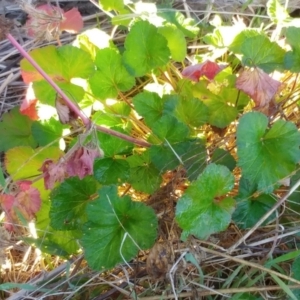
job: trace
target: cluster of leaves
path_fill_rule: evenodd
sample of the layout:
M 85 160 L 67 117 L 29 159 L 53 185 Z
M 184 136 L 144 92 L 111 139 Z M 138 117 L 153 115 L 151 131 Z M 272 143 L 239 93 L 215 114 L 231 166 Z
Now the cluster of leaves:
M 39 193 L 40 204 L 26 189 L 26 203 L 15 200 L 15 207 L 24 217 L 20 221 L 30 220 L 35 213 L 38 239 L 29 240 L 45 251 L 61 255 L 69 255 L 83 248 L 88 262 L 93 269 L 103 270 L 133 258 L 140 249 L 150 248 L 156 240 L 158 222 L 154 211 L 142 202 L 135 202 L 128 196 L 120 196 L 121 186 L 128 185 L 138 191 L 151 194 L 161 187 L 164 172 L 178 168 L 185 168 L 189 186 L 179 200 L 176 209 L 176 220 L 181 228 L 183 241 L 191 234 L 202 239 L 225 229 L 233 221 L 242 229 L 252 226 L 272 207 L 276 200 L 272 194 L 279 185 L 279 181 L 294 172 L 300 159 L 300 135 L 294 123 L 277 118 L 277 108 L 286 103 L 288 93 L 281 82 L 269 75 L 275 71 L 299 72 L 300 66 L 300 48 L 296 42 L 300 32 L 300 28 L 291 26 L 288 17 L 277 21 L 275 10 L 269 4 L 269 14 L 274 23 L 283 22 L 287 46 L 283 48 L 259 29 L 242 29 L 238 27 L 220 26 L 204 36 L 203 41 L 214 50 L 195 57 L 200 63 L 184 69 L 184 61 L 187 54 L 187 43 L 198 38 L 199 28 L 194 21 L 173 10 L 156 10 L 155 4 L 131 5 L 137 16 L 133 19 L 123 18 L 131 11 L 120 1 L 100 1 L 105 10 L 113 10 L 117 13 L 111 22 L 128 31 L 123 47 L 115 44 L 107 34 L 98 29 L 88 30 L 79 35 L 73 44 L 59 47 L 48 46 L 31 51 L 30 55 L 70 98 L 95 124 L 129 136 L 134 135 L 146 139 L 151 146 L 147 148 L 135 146 L 128 140 L 99 132 L 85 144 L 68 130 L 78 130 L 78 122 L 66 124 L 69 120 L 70 110 L 62 105 L 50 84 L 24 59 L 21 63 L 23 81 L 32 86 L 33 95 L 28 94 L 20 112 L 17 107 L 4 115 L 0 127 L 0 151 L 5 151 L 5 168 L 12 180 L 18 182 L 33 177 L 30 187 Z M 207 129 L 215 127 L 222 129 L 236 128 L 236 145 L 230 152 L 223 147 L 213 149 L 209 148 Z M 11 196 L 19 200 L 19 192 L 13 196 L 7 187 L 0 199 L 0 203 L 10 219 L 16 223 L 17 214 L 12 214 Z M 239 191 L 237 197 L 230 196 L 235 180 L 232 171 L 237 165 L 243 174 L 238 183 Z M 35 201 L 36 205 L 29 214 L 26 208 Z M 91 142 L 98 153 L 86 148 Z M 228 57 L 222 64 L 213 61 Z M 71 148 L 73 154 L 66 157 Z M 26 210 L 20 210 L 20 202 Z

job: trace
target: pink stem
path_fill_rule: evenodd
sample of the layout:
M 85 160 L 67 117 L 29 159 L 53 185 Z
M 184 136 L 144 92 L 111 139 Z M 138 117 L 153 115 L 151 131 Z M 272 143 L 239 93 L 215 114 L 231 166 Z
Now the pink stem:
M 85 116 L 82 112 L 67 96 L 51 78 L 51 77 L 46 74 L 43 70 L 34 60 L 24 49 L 14 38 L 11 34 L 8 34 L 7 37 L 10 42 L 17 48 L 21 55 L 29 61 L 36 69 L 49 83 L 57 92 L 64 100 L 68 107 L 78 115 L 82 120 L 85 125 L 89 128 L 91 125 L 91 120 Z M 148 147 L 152 146 L 148 142 L 141 140 L 136 139 L 116 131 L 100 126 L 96 126 L 97 130 L 120 138 L 141 146 Z
M 35 61 L 24 49 L 14 38 L 12 35 L 8 34 L 7 37 L 12 44 L 16 47 L 23 57 L 25 57 L 36 69 L 49 83 L 55 90 L 64 100 L 68 107 L 78 115 L 86 126 L 89 127 L 91 122 L 90 119 L 85 116 L 82 112 L 67 96 L 51 78 L 51 77 L 47 75 L 44 71 Z

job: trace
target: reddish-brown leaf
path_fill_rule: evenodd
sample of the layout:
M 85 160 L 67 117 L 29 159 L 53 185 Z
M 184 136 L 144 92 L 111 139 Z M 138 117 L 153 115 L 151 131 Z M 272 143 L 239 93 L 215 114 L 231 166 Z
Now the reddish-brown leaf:
M 67 163 L 67 167 L 66 169 L 69 176 L 77 176 L 81 179 L 88 175 L 92 175 L 93 173 L 93 165 L 95 158 L 100 157 L 101 155 L 100 151 L 96 148 L 95 149 L 91 149 L 86 147 L 79 147 L 71 156 L 68 160 Z
M 226 67 L 225 65 L 220 65 L 214 62 L 208 60 L 203 63 L 190 66 L 184 69 L 182 72 L 183 77 L 187 78 L 193 81 L 198 82 L 201 77 L 204 76 L 210 80 L 213 80 L 216 75 Z
M 0 204 L 2 208 L 5 213 L 6 220 L 6 224 L 5 226 L 7 230 L 14 230 L 14 224 L 18 224 L 18 220 L 17 211 L 21 213 L 24 218 L 29 221 L 33 219 L 35 215 L 39 210 L 41 205 L 40 193 L 36 188 L 31 186 L 32 182 L 24 180 L 25 181 L 20 181 L 16 183 L 17 188 L 16 190 L 12 190 L 10 194 L 6 194 L 0 195 Z
M 60 30 L 62 31 L 66 31 L 70 33 L 78 33 L 83 27 L 83 21 L 82 17 L 77 8 L 72 8 L 72 9 L 64 13 L 64 19 L 60 25 Z
M 236 81 L 236 88 L 241 90 L 250 96 L 254 101 L 257 107 L 262 108 L 268 106 L 271 100 L 273 99 L 281 84 L 279 81 L 273 79 L 269 75 L 259 68 L 255 68 L 251 69 L 244 69 L 240 74 Z
M 15 199 L 15 205 L 26 219 L 29 221 L 34 218 L 35 214 L 39 211 L 41 204 L 40 192 L 34 187 L 31 186 L 31 182 L 29 181 L 21 181 L 17 183 L 20 187 L 20 191 L 16 194 Z
M 44 178 L 44 183 L 45 189 L 51 189 L 53 188 L 55 183 L 57 182 L 61 182 L 67 177 L 66 170 L 65 172 L 66 167 L 64 163 L 61 162 L 55 163 L 50 159 L 46 159 L 48 160 L 45 160 L 42 166 L 42 167 L 38 170 L 43 172 Z
M 47 4 L 41 5 L 35 8 L 29 4 L 23 4 L 23 8 L 28 14 L 28 21 L 26 22 L 26 26 L 28 30 L 28 35 L 38 40 L 45 40 L 50 41 L 58 38 L 62 31 L 66 31 L 72 33 L 76 33 L 83 28 L 83 21 L 81 16 L 76 7 L 65 13 L 60 7 Z

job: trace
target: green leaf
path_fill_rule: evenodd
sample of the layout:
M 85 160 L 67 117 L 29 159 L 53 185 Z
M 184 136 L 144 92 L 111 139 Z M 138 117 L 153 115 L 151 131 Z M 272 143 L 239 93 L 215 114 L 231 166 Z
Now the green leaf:
M 300 256 L 298 256 L 294 261 L 292 265 L 292 271 L 293 275 L 292 277 L 297 280 L 300 280 Z
M 135 78 L 128 73 L 122 62 L 122 58 L 120 54 L 114 49 L 110 48 L 106 48 L 97 51 L 95 62 L 97 70 L 94 74 L 89 81 L 92 92 L 93 91 L 94 95 L 104 100 L 108 98 L 116 98 L 120 91 L 124 92 L 130 89 L 134 86 L 135 82 Z
M 4 176 L 3 171 L 1 164 L 1 161 L 0 163 L 0 187 L 4 188 L 6 184 Z
M 285 67 L 292 72 L 300 72 L 300 46 L 298 42 L 297 44 L 297 37 L 299 36 L 300 32 L 300 28 L 294 27 L 288 27 L 285 34 L 286 36 L 286 42 L 291 46 L 293 51 L 291 51 L 287 52 L 284 59 Z
M 81 233 L 77 231 L 57 231 L 53 229 L 50 225 L 50 220 L 49 215 L 51 202 L 49 200 L 50 191 L 47 189 L 47 196 L 43 196 L 41 209 L 37 212 L 35 225 L 38 235 L 38 239 L 33 242 L 39 249 L 53 255 L 66 256 L 73 254 L 79 251 L 78 239 Z
M 104 151 L 105 157 L 113 157 L 114 155 L 121 154 L 126 154 L 130 153 L 133 148 L 133 144 L 132 143 L 120 138 L 101 132 L 97 132 L 98 138 L 100 142 L 100 145 L 103 151 Z M 127 133 L 119 127 L 112 127 L 112 129 L 121 133 Z
M 284 60 L 285 67 L 286 69 L 296 73 L 300 72 L 300 52 L 290 51 L 286 53 Z
M 107 11 L 114 10 L 118 10 L 116 11 L 123 9 L 124 5 L 124 1 L 122 0 L 99 0 L 99 2 L 103 8 L 103 9 Z
M 57 141 L 54 145 L 58 146 L 59 144 L 59 140 L 62 136 L 62 134 L 64 126 L 58 121 L 53 118 L 51 118 L 51 119 L 43 121 L 35 122 L 33 122 L 31 129 L 32 130 L 32 134 L 34 138 L 39 145 L 40 146 L 45 146 L 54 141 L 57 140 Z
M 227 103 L 225 99 L 221 99 L 220 97 L 214 96 L 213 98 L 209 99 L 203 101 L 208 108 L 209 113 L 208 120 L 209 124 L 220 128 L 224 128 L 230 124 L 231 122 L 235 120 L 238 115 L 238 111 L 237 108 Z
M 173 144 L 169 144 L 165 143 L 161 145 L 153 145 L 149 150 L 151 161 L 153 162 L 157 169 L 163 172 L 174 169 L 182 163 L 187 173 L 189 180 L 193 180 L 197 178 L 200 173 L 202 172 L 206 165 L 207 158 L 205 145 L 204 141 L 200 140 L 190 140 Z
M 91 196 L 96 193 L 97 187 L 96 182 L 93 177 L 87 176 L 81 180 L 77 177 L 72 177 L 67 179 L 61 184 L 52 191 L 50 195 L 51 203 L 50 213 L 51 225 L 55 230 L 69 230 L 80 229 L 83 223 L 87 221 L 85 212 L 85 208 L 88 202 L 91 201 Z
M 6 151 L 14 147 L 21 146 L 25 146 L 36 147 L 37 143 L 36 142 L 31 134 L 31 128 L 33 121 L 28 117 L 21 114 L 18 107 L 14 107 L 10 112 L 3 114 L 2 120 L 0 123 L 0 141 L 1 139 L 0 147 L 0 151 Z
M 164 102 L 162 98 L 160 98 L 158 94 L 151 92 L 145 91 L 143 92 L 138 94 L 134 97 L 132 101 L 136 110 L 138 114 L 145 118 L 145 122 L 146 124 L 151 127 L 160 119 L 163 113 L 164 106 Z
M 177 120 L 178 119 L 171 115 L 164 115 L 153 125 L 152 129 L 154 134 L 158 136 L 162 141 L 166 140 L 170 143 L 174 143 L 179 142 L 185 139 L 189 136 L 189 128 L 183 123 Z
M 270 195 L 262 194 L 257 197 L 245 198 L 241 198 L 237 197 L 237 207 L 232 217 L 237 226 L 242 229 L 250 228 L 256 224 L 274 205 L 277 201 Z M 264 221 L 263 225 L 267 224 L 270 221 L 276 217 L 274 212 L 266 221 Z
M 191 126 L 194 127 L 199 127 L 203 125 L 207 122 L 208 118 L 208 108 L 203 102 L 198 99 L 195 98 L 186 100 L 183 98 L 181 98 L 178 103 L 176 107 L 175 114 L 178 118 L 178 119 L 186 124 Z
M 291 19 L 291 18 L 287 11 L 281 4 L 278 0 L 268 0 L 266 6 L 267 4 L 267 13 L 271 20 L 273 22 L 276 24 L 282 24 L 286 22 Z
M 129 176 L 130 172 L 129 173 L 130 168 L 128 163 L 126 160 L 122 159 L 116 159 L 109 157 L 108 158 L 98 159 L 95 160 L 94 165 L 94 175 L 97 180 L 101 183 L 105 185 L 122 183 L 126 181 Z
M 300 134 L 293 123 L 282 120 L 276 121 L 271 128 L 268 128 L 268 119 L 264 114 L 257 112 L 251 112 L 243 116 L 240 120 L 237 129 L 237 145 L 238 165 L 242 170 L 242 174 L 249 180 L 258 185 L 258 190 L 262 190 L 268 193 L 273 191 L 275 183 L 292 173 L 295 168 L 295 164 L 300 160 Z
M 238 294 L 234 294 L 231 298 L 231 300 L 263 300 L 261 297 L 257 297 L 249 293 L 236 293 Z
M 23 147 L 19 147 L 13 148 L 9 150 L 5 153 L 5 165 L 6 169 L 11 176 L 13 180 L 29 178 L 31 177 L 40 175 L 42 171 L 37 171 L 42 165 L 45 160 L 50 158 L 55 161 L 59 159 L 64 153 L 57 147 L 51 147 L 33 149 L 29 147 Z
M 73 78 L 88 78 L 94 71 L 94 64 L 89 54 L 83 50 L 73 46 L 69 45 L 62 46 L 58 48 L 52 45 L 32 50 L 29 54 L 50 77 L 55 80 L 60 82 L 64 80 L 68 82 Z M 27 82 L 41 80 L 44 79 L 33 66 L 25 59 L 23 59 L 20 64 L 24 81 Z
M 184 60 L 187 53 L 187 47 L 185 37 L 182 31 L 178 29 L 177 29 L 175 25 L 165 25 L 165 26 L 158 28 L 158 32 L 165 37 L 168 43 L 168 46 L 170 50 L 172 59 L 176 61 L 180 62 Z
M 169 60 L 170 53 L 169 49 L 167 45 L 167 41 L 162 35 L 157 32 L 157 28 L 153 25 L 146 21 L 137 21 L 132 27 L 125 40 L 125 51 L 123 57 L 125 63 L 130 71 L 134 76 L 139 77 L 144 75 L 150 72 L 154 69 L 158 67 L 163 67 Z
M 29 52 L 29 54 L 42 69 L 51 77 L 62 78 L 63 76 L 63 66 L 60 58 L 57 51 L 57 47 L 53 45 L 50 45 L 45 47 L 35 49 Z M 42 75 L 40 75 L 36 69 L 31 65 L 28 60 L 22 59 L 20 63 L 20 67 L 21 69 L 23 80 L 26 82 L 34 81 L 43 79 Z
M 169 23 L 174 24 L 177 28 L 181 30 L 185 36 L 191 38 L 195 38 L 199 32 L 199 28 L 195 20 L 191 18 L 186 18 L 183 14 L 178 11 L 176 11 L 168 9 L 169 10 L 164 10 L 158 11 L 158 16 L 162 17 L 164 19 Z
M 283 67 L 285 52 L 277 43 L 270 41 L 268 37 L 262 35 L 250 37 L 243 42 L 241 49 L 243 55 L 242 62 L 244 65 L 252 67 L 258 67 L 263 70 L 267 73 L 273 72 L 275 70 L 279 70 L 283 69 Z
M 56 92 L 48 82 L 44 80 L 40 80 L 42 81 L 37 81 L 33 82 L 33 86 L 34 92 L 36 97 L 41 103 L 53 106 L 55 106 L 55 101 L 57 94 Z M 56 82 L 56 83 L 70 99 L 71 100 L 78 103 L 83 99 L 85 91 L 82 87 L 71 83 L 65 82 Z
M 192 234 L 201 239 L 207 239 L 211 234 L 219 232 L 226 229 L 231 220 L 231 215 L 233 212 L 235 207 L 235 203 L 234 199 L 224 196 L 234 187 L 234 177 L 225 166 L 219 166 L 214 164 L 210 164 L 199 177 L 196 181 L 192 183 L 179 200 L 176 209 L 176 219 L 179 225 L 183 230 L 181 238 L 185 240 L 188 236 Z
M 61 63 L 63 67 L 63 76 L 65 80 L 69 81 L 73 78 L 81 78 L 85 79 L 89 77 L 94 71 L 94 64 L 89 54 L 85 51 L 79 48 L 69 45 L 65 45 L 57 48 L 58 55 L 61 59 Z
M 244 44 L 249 38 L 261 36 L 261 35 L 265 36 L 265 34 L 264 32 L 257 29 L 247 28 L 249 29 L 245 29 L 235 37 L 233 41 L 229 47 L 229 50 L 236 54 L 241 54 L 242 52 L 242 48 Z
M 49 234 L 47 232 L 47 235 L 40 238 L 34 239 L 36 238 L 26 238 L 28 237 L 23 238 L 24 241 L 30 245 L 34 245 L 44 253 L 47 253 L 51 255 L 54 255 L 67 258 L 70 255 L 76 253 L 76 250 L 78 250 L 78 247 L 74 249 L 75 251 L 70 252 L 63 249 L 62 245 L 56 243 L 52 241 L 48 238 Z M 63 232 L 64 236 L 64 241 L 63 245 L 66 246 L 70 240 L 69 241 L 68 236 L 66 236 L 65 232 Z M 55 233 L 62 236 L 62 232 L 57 232 Z M 74 239 L 73 235 L 71 239 Z
M 84 249 L 85 256 L 91 268 L 98 270 L 102 270 L 112 268 L 119 263 L 123 263 L 130 260 L 138 253 L 139 249 L 148 249 L 154 244 L 157 234 L 158 223 L 155 213 L 151 208 L 140 202 L 134 202 L 127 196 L 121 198 L 118 196 L 116 186 L 107 186 L 99 190 L 99 197 L 94 201 L 89 203 L 87 207 L 87 211 L 89 222 L 86 223 L 83 230 L 83 235 L 81 242 Z
M 231 172 L 236 166 L 236 162 L 233 156 L 227 151 L 223 149 L 219 148 L 217 148 L 213 153 L 210 161 L 218 165 L 222 165 L 226 166 Z
M 150 159 L 150 155 L 149 151 L 145 151 L 143 154 L 139 155 L 138 154 L 128 157 L 127 160 L 130 166 L 130 175 L 128 180 L 135 189 L 146 193 L 150 194 L 158 189 L 162 181 L 159 170 L 153 164 Z
M 76 39 L 73 43 L 73 45 L 78 45 L 79 48 L 91 54 L 91 56 L 94 61 L 96 54 L 97 50 L 109 47 L 114 47 L 114 45 L 112 41 L 112 37 L 107 33 L 106 32 L 95 27 L 84 31 L 83 33 L 76 35 Z
M 105 107 L 104 111 L 99 111 L 94 114 L 93 113 L 92 119 L 95 124 L 100 125 L 105 125 L 109 127 L 120 126 L 124 126 L 125 124 L 129 125 L 128 119 L 130 119 L 128 117 L 131 111 L 131 109 L 129 105 L 123 102 L 118 102 L 110 106 Z

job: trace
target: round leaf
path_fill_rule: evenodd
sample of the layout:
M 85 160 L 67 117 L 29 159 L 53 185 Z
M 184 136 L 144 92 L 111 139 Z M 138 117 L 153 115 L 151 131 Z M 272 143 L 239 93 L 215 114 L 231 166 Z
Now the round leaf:
M 130 260 L 138 253 L 139 249 L 148 249 L 154 244 L 157 234 L 157 230 L 158 224 L 156 216 L 154 212 L 151 208 L 140 202 L 134 202 L 127 196 L 121 198 L 118 196 L 116 186 L 106 186 L 99 191 L 99 197 L 95 200 L 89 203 L 87 207 L 87 211 L 89 222 L 85 223 L 83 235 L 81 241 L 85 253 L 85 257 L 92 268 L 96 270 L 101 270 L 111 268 L 119 263 L 123 263 Z
M 126 38 L 125 43 L 124 61 L 130 70 L 133 75 L 138 77 L 142 76 L 151 71 L 155 68 L 164 66 L 168 62 L 170 54 L 169 49 L 167 45 L 167 41 L 162 35 L 157 32 L 157 28 L 153 25 L 146 21 L 139 21 L 134 24 Z
M 176 219 L 179 225 L 183 230 L 182 235 L 182 239 L 186 239 L 191 233 L 201 239 L 206 239 L 210 234 L 222 231 L 228 226 L 231 220 L 231 214 L 234 212 L 235 202 L 232 198 L 226 198 L 225 195 L 234 187 L 234 177 L 226 167 L 213 164 L 210 164 L 199 177 L 186 191 L 183 196 L 179 199 L 176 209 Z
M 273 185 L 277 182 L 290 174 L 294 171 L 296 163 L 300 161 L 300 134 L 293 123 L 280 120 L 276 121 L 271 128 L 268 128 L 268 119 L 264 114 L 257 112 L 252 112 L 245 115 L 240 119 L 237 131 L 237 144 L 238 166 L 242 168 L 242 173 L 248 180 L 252 181 L 258 185 L 258 189 L 267 192 L 272 192 L 274 188 Z

